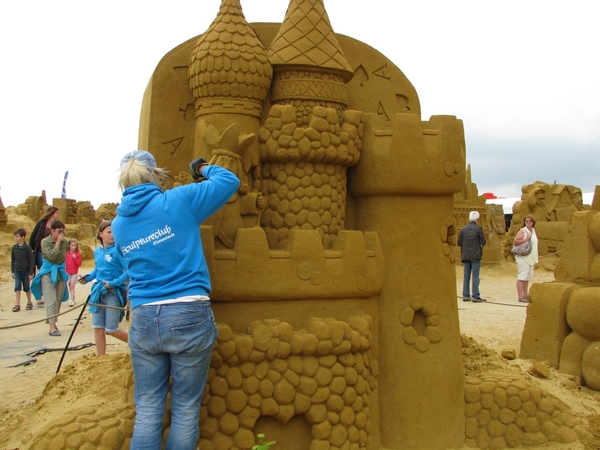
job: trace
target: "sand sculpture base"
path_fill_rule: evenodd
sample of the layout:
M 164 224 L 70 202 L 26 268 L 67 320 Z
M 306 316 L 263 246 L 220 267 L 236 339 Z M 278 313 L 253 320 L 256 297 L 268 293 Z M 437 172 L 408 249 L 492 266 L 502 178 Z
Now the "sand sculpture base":
M 249 449 L 257 442 L 256 433 L 265 433 L 268 438 L 278 440 L 277 446 L 294 450 L 384 449 L 373 443 L 369 435 L 373 425 L 372 397 L 377 393 L 378 366 L 369 356 L 372 336 L 369 317 L 351 317 L 346 321 L 314 319 L 305 330 L 294 331 L 290 324 L 276 320 L 257 321 L 250 326 L 248 334 L 235 335 L 227 325 L 219 324 L 219 341 L 213 354 L 208 382 L 201 408 L 201 438 L 198 445 L 201 450 L 226 449 Z M 494 372 L 466 378 L 465 395 L 465 444 L 470 448 L 497 449 L 575 442 L 583 431 L 567 405 L 521 377 Z M 135 417 L 133 402 L 133 372 L 129 366 L 124 377 L 120 404 L 100 410 L 93 408 L 74 409 L 51 423 L 32 445 L 31 450 L 96 449 L 129 449 Z M 168 433 L 170 421 L 170 407 L 168 402 L 164 425 L 164 436 Z

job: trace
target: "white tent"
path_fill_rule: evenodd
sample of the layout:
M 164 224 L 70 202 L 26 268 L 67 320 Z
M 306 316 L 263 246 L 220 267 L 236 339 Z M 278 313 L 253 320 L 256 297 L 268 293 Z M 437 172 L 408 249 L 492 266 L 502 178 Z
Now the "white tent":
M 486 200 L 486 204 L 493 204 L 502 205 L 503 207 L 504 214 L 513 214 L 512 208 L 515 202 L 522 200 L 519 196 L 514 198 L 494 198 Z M 582 196 L 583 200 L 583 204 L 587 205 L 591 205 L 593 200 L 594 194 L 593 192 L 589 193 L 583 193 Z
M 512 198 L 502 198 L 488 199 L 486 200 L 486 204 L 491 204 L 502 205 L 504 213 L 505 214 L 512 214 L 512 208 L 515 202 L 520 201 L 520 197 L 516 197 Z
M 591 205 L 593 201 L 594 196 L 594 192 L 590 192 L 592 193 L 583 193 L 582 195 L 583 199 L 583 203 L 587 205 Z

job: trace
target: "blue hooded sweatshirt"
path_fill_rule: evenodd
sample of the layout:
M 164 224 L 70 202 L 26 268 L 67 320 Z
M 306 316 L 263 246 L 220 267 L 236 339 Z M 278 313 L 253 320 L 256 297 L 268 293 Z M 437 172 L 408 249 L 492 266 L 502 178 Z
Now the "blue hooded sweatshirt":
M 115 245 L 111 245 L 105 248 L 101 246 L 94 251 L 95 266 L 94 270 L 86 277 L 86 283 L 96 279 L 97 281 L 92 288 L 90 300 L 90 312 L 94 313 L 98 312 L 98 307 L 92 305 L 100 303 L 100 297 L 108 292 L 105 287 L 104 281 L 108 282 L 112 290 L 116 292 L 121 301 L 121 305 L 125 306 L 125 300 L 120 290 L 126 290 L 126 282 L 129 277 L 125 269 L 126 263 L 122 256 L 118 253 Z
M 205 260 L 200 237 L 200 224 L 221 208 L 237 190 L 239 181 L 236 175 L 224 168 L 212 165 L 202 168 L 202 174 L 207 180 L 178 187 L 163 192 L 159 186 L 149 183 L 133 186 L 124 190 L 121 204 L 117 208 L 117 216 L 112 223 L 112 229 L 118 251 L 125 259 L 130 280 L 129 289 L 129 298 L 132 309 L 143 304 L 194 295 L 208 296 L 211 290 L 209 271 Z

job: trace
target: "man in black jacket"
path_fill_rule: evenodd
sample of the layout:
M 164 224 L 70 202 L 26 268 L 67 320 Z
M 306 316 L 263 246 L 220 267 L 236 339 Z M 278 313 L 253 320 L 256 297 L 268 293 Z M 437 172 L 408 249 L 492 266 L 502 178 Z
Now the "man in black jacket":
M 480 279 L 480 268 L 483 251 L 483 247 L 486 243 L 486 241 L 482 227 L 477 224 L 480 216 L 477 211 L 471 211 L 469 215 L 470 222 L 460 230 L 458 237 L 458 244 L 461 248 L 461 259 L 464 265 L 463 294 L 463 301 L 484 302 L 487 300 L 481 298 L 479 289 Z M 469 292 L 469 286 L 472 274 L 472 298 Z

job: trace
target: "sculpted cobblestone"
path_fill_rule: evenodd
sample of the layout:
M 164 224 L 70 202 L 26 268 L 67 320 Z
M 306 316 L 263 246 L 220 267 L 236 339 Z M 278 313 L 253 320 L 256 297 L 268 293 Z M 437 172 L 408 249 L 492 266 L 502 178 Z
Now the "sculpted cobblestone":
M 248 328 L 250 335 L 242 336 L 234 335 L 228 326 L 220 326 L 221 337 L 214 351 L 200 413 L 201 444 L 207 448 L 231 449 L 235 446 L 249 446 L 253 440 L 252 430 L 260 416 L 272 416 L 284 424 L 296 415 L 304 415 L 313 426 L 314 443 L 327 444 L 328 448 L 363 449 L 368 439 L 370 411 L 367 406 L 372 383 L 374 387 L 377 379 L 370 373 L 374 363 L 369 355 L 362 352 L 370 349 L 369 321 L 354 318 L 352 327 L 346 322 L 329 319 L 312 320 L 310 327 L 318 336 L 308 330 L 294 331 L 289 325 L 278 320 L 254 321 Z M 47 449 L 62 448 L 66 445 L 75 448 L 120 448 L 130 442 L 135 414 L 130 404 L 126 403 L 115 408 L 98 411 L 89 408 L 76 415 L 68 414 L 55 421 L 33 448 Z M 266 357 L 267 353 L 279 349 L 286 338 L 292 349 L 297 336 L 302 346 L 302 353 L 314 343 L 326 344 L 322 349 L 323 355 L 293 355 Z M 332 338 L 349 345 L 339 354 L 333 352 Z M 362 342 L 367 344 L 367 348 L 351 353 L 350 341 Z M 128 376 L 123 398 L 128 400 L 134 379 Z
M 480 448 L 512 448 L 522 445 L 534 446 L 550 442 L 567 442 L 561 439 L 567 439 L 571 442 L 577 441 L 576 422 L 566 405 L 537 387 L 516 379 L 511 380 L 501 379 L 506 375 L 487 375 L 482 379 L 468 377 L 465 389 L 465 435 L 467 445 L 474 445 Z M 485 393 L 478 399 L 477 391 Z

